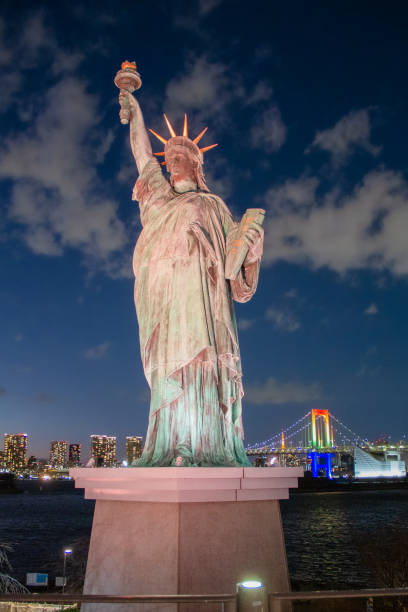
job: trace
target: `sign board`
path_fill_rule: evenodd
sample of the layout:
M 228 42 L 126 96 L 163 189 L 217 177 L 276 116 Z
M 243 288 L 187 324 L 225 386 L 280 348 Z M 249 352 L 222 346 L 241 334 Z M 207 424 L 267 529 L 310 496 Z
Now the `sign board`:
M 56 577 L 55 580 L 55 585 L 56 587 L 60 587 L 67 586 L 67 578 L 61 577 Z
M 47 586 L 48 584 L 48 574 L 40 573 L 27 573 L 26 576 L 26 585 L 29 586 Z

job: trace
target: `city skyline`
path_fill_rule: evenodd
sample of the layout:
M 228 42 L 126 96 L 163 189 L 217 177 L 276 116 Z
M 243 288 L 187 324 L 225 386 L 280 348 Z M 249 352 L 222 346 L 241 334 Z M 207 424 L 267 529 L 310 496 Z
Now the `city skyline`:
M 130 456 L 134 459 L 140 456 L 144 441 L 144 436 L 127 435 L 123 438 L 114 435 L 102 434 L 90 434 L 82 439 L 87 439 L 88 443 L 72 442 L 65 440 L 52 440 L 48 442 L 47 450 L 44 455 L 32 453 L 30 447 L 32 439 L 29 433 L 16 433 L 12 434 L 4 433 L 4 444 L 6 444 L 6 437 L 24 437 L 25 451 L 26 458 L 33 455 L 38 459 L 47 460 L 49 465 L 53 466 L 52 453 L 65 455 L 65 465 L 73 467 L 79 456 L 81 465 L 86 464 L 96 454 L 92 452 L 93 438 L 115 440 L 115 456 L 117 462 L 127 461 L 128 465 L 131 465 Z M 353 440 L 353 434 L 355 434 L 355 444 L 360 445 L 367 443 L 380 446 L 390 444 L 408 443 L 408 434 L 403 430 L 393 437 L 383 430 L 374 438 L 370 439 L 351 430 L 340 421 L 343 433 L 347 432 L 345 440 L 338 432 L 333 435 L 333 427 L 331 427 L 332 444 L 339 446 L 343 443 L 350 444 Z M 285 445 L 285 430 L 274 432 L 271 437 L 277 447 L 281 445 L 283 439 L 283 449 Z M 289 430 L 287 436 L 293 441 L 288 446 L 293 446 L 296 435 L 296 424 L 286 424 Z M 264 436 L 247 447 L 249 451 L 258 446 L 260 447 L 269 439 Z M 299 443 L 303 442 L 304 431 L 299 429 Z M 298 424 L 309 415 L 305 414 L 298 422 Z M 5 450 L 0 450 L 0 457 L 5 454 Z M 64 444 L 62 452 L 60 446 Z
M 408 9 L 400 5 L 392 12 L 378 2 L 352 8 L 318 2 L 311 7 L 300 1 L 285 7 L 258 1 L 249 13 L 246 4 L 229 0 L 195 0 L 191 2 L 124 4 L 125 20 L 104 0 L 97 6 L 49 5 L 38 10 L 25 0 L 18 4 L 5 0 L 0 11 L 0 68 L 6 84 L 1 103 L 3 137 L 0 149 L 0 189 L 3 220 L 0 229 L 0 283 L 2 342 L 2 366 L 0 372 L 0 408 L 4 431 L 30 431 L 30 453 L 47 458 L 49 441 L 64 438 L 82 443 L 82 461 L 88 451 L 87 431 L 105 431 L 123 441 L 130 431 L 146 436 L 150 394 L 140 360 L 138 329 L 133 302 L 132 251 L 141 228 L 137 204 L 130 199 L 137 172 L 131 161 L 127 130 L 121 125 L 114 77 L 123 60 L 136 60 L 143 82 L 138 96 L 148 127 L 162 134 L 164 111 L 179 132 L 186 111 L 192 134 L 209 126 L 201 144 L 219 143 L 203 166 L 212 191 L 223 198 L 238 219 L 248 207 L 265 207 L 265 252 L 257 294 L 249 304 L 236 304 L 244 377 L 243 417 L 246 446 L 277 432 L 312 408 L 329 409 L 359 434 L 373 439 L 384 432 L 394 437 L 407 430 L 407 348 L 408 256 L 406 241 L 408 190 L 405 145 L 408 134 L 406 112 L 407 86 L 401 58 L 408 56 Z M 162 37 L 151 44 L 157 22 L 167 23 Z
M 32 456 L 39 460 L 45 461 L 49 465 L 58 469 L 63 466 L 74 467 L 80 463 L 85 465 L 93 455 L 95 458 L 98 453 L 93 451 L 94 439 L 99 439 L 114 440 L 114 453 L 115 461 L 121 462 L 128 459 L 130 452 L 135 458 L 140 455 L 144 440 L 143 436 L 128 435 L 123 439 L 103 434 L 89 434 L 87 446 L 79 442 L 72 442 L 65 440 L 49 440 L 47 450 L 42 454 L 32 452 L 31 445 L 32 439 L 29 433 L 4 433 L 4 450 L 0 449 L 0 459 L 10 462 L 11 454 L 17 450 L 17 454 L 21 455 L 21 465 Z

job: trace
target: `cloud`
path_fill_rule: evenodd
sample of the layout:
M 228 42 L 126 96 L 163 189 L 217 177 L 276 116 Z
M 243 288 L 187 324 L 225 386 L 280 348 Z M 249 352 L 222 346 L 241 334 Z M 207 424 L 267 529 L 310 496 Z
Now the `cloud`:
M 367 364 L 363 364 L 357 372 L 357 376 L 360 378 L 366 377 L 370 377 L 371 378 L 379 375 L 382 370 L 382 366 L 380 365 L 376 365 L 371 367 Z
M 4 113 L 15 100 L 22 83 L 22 77 L 20 73 L 12 71 L 10 71 L 2 74 L 2 94 L 0 98 L 0 113 Z
M 21 34 L 18 38 L 6 40 L 6 26 L 4 19 L 0 18 L 0 62 L 2 85 L 2 95 L 0 101 L 0 112 L 4 112 L 14 105 L 22 120 L 26 121 L 29 114 L 29 95 L 17 96 L 26 81 L 27 73 L 37 68 L 44 59 L 48 61 L 48 70 L 51 74 L 58 75 L 66 74 L 74 71 L 85 58 L 85 53 L 77 51 L 67 52 L 59 48 L 53 32 L 50 28 L 46 26 L 44 12 L 39 10 L 26 19 L 22 21 L 20 29 Z M 25 59 L 21 63 L 21 58 Z
M 297 290 L 294 288 L 292 288 L 285 292 L 284 297 L 288 298 L 289 299 L 296 299 L 298 296 Z
M 202 39 L 210 39 L 209 33 L 203 25 L 206 19 L 218 6 L 222 4 L 223 0 L 190 0 L 189 3 L 182 2 L 179 10 L 173 8 L 172 15 L 173 25 L 177 28 L 188 30 L 193 33 L 198 37 Z
M 9 47 L 5 42 L 6 30 L 6 24 L 4 19 L 0 17 L 0 66 L 8 66 L 12 58 L 12 52 Z
M 237 323 L 238 327 L 241 331 L 245 331 L 252 327 L 256 321 L 256 319 L 239 318 Z
M 284 216 L 289 213 L 295 213 L 303 216 L 308 209 L 315 205 L 316 190 L 318 186 L 319 182 L 317 178 L 303 176 L 298 179 L 291 179 L 287 180 L 282 184 L 274 187 L 268 190 L 265 195 L 265 201 L 271 213 L 275 216 Z
M 112 26 L 116 24 L 120 21 L 120 17 L 117 13 L 114 15 L 110 13 L 101 13 L 97 15 L 93 14 L 91 19 L 96 19 L 96 21 L 103 25 L 105 25 Z M 114 11 L 114 7 L 112 6 L 112 7 Z
M 248 95 L 243 85 L 242 74 L 232 65 L 218 61 L 214 61 L 205 54 L 196 55 L 190 54 L 187 59 L 183 70 L 168 82 L 166 89 L 165 109 L 167 113 L 176 117 L 180 115 L 180 109 L 194 115 L 196 120 L 207 122 L 210 112 L 212 121 L 223 126 L 228 125 L 233 114 L 229 112 L 233 104 L 235 109 L 238 103 L 242 108 L 250 106 L 255 107 L 259 110 L 259 105 L 269 104 L 260 114 L 260 118 L 253 128 L 256 139 L 258 129 L 265 129 L 267 134 L 262 136 L 263 147 L 266 143 L 275 150 L 285 138 L 285 128 L 282 122 L 278 106 L 270 104 L 273 96 L 273 90 L 267 82 L 262 80 L 254 84 L 252 92 Z
M 171 79 L 166 88 L 165 110 L 168 114 L 178 116 L 181 108 L 186 112 L 193 112 L 201 118 L 208 118 L 209 112 L 214 120 L 220 119 L 219 115 L 234 99 L 243 97 L 243 89 L 237 80 L 232 77 L 230 66 L 221 62 L 213 62 L 203 55 L 190 57 L 187 61 L 183 72 Z
M 101 270 L 113 276 L 130 276 L 130 266 L 124 263 L 123 249 L 129 245 L 125 227 L 118 215 L 116 201 L 110 197 L 106 184 L 99 178 L 98 167 L 113 143 L 113 131 L 104 131 L 101 126 L 102 116 L 99 109 L 99 100 L 89 92 L 87 82 L 72 76 L 85 56 L 84 50 L 67 52 L 59 46 L 52 30 L 46 25 L 45 12 L 41 10 L 31 14 L 21 25 L 22 35 L 14 41 L 6 40 L 1 35 L 5 24 L 0 19 L 0 63 L 7 66 L 3 77 L 6 93 L 0 101 L 0 112 L 6 112 L 12 103 L 23 124 L 20 132 L 4 135 L 0 147 L 0 179 L 11 180 L 8 219 L 17 225 L 20 237 L 34 253 L 55 256 L 62 255 L 66 249 L 78 249 L 90 271 Z M 48 78 L 45 83 L 53 82 L 40 94 L 18 95 L 30 71 L 43 69 L 46 65 Z
M 198 9 L 199 13 L 201 16 L 205 16 L 212 12 L 215 8 L 221 4 L 223 0 L 199 0 L 198 3 Z
M 271 307 L 266 310 L 265 314 L 265 318 L 273 322 L 274 326 L 278 329 L 282 331 L 290 332 L 294 332 L 298 330 L 301 326 L 300 322 L 293 313 L 288 310 L 283 310 Z
M 1 385 L 0 386 L 0 397 L 2 397 L 6 395 L 7 393 L 7 391 L 5 387 Z
M 259 62 L 263 61 L 270 58 L 274 53 L 273 49 L 269 44 L 265 43 L 261 43 L 259 46 L 254 49 L 253 55 L 255 60 Z
M 251 129 L 250 134 L 250 143 L 253 148 L 260 148 L 269 153 L 278 151 L 283 145 L 286 139 L 286 128 L 282 120 L 281 114 L 279 109 L 276 105 L 272 105 L 261 113 L 260 114 L 258 119 Z
M 234 178 L 230 166 L 225 158 L 217 154 L 211 156 L 211 151 L 209 157 L 205 159 L 204 167 L 203 168 L 206 182 L 210 190 L 218 196 L 225 200 L 227 200 L 231 195 L 233 191 L 233 186 Z
M 374 315 L 378 314 L 379 311 L 377 306 L 375 303 L 371 303 L 364 311 L 364 314 L 369 315 Z
M 115 274 L 115 256 L 128 243 L 124 226 L 117 214 L 117 203 L 106 195 L 106 190 L 96 171 L 96 161 L 93 152 L 99 145 L 105 154 L 108 146 L 104 134 L 98 133 L 99 118 L 97 99 L 87 91 L 86 83 L 72 77 L 65 77 L 45 93 L 43 104 L 43 110 L 33 122 L 29 130 L 16 136 L 6 138 L 0 151 L 0 178 L 12 179 L 13 183 L 9 217 L 21 226 L 23 240 L 34 253 L 48 255 L 61 255 L 66 248 L 76 248 L 84 254 L 87 262 Z
M 107 356 L 110 346 L 110 342 L 105 342 L 90 348 L 86 349 L 83 353 L 84 358 L 91 360 L 101 359 Z
M 190 137 L 194 137 L 211 121 L 212 125 L 217 127 L 217 132 L 230 124 L 232 115 L 230 111 L 232 106 L 238 103 L 243 107 L 246 103 L 240 75 L 235 73 L 232 67 L 225 63 L 217 61 L 212 61 L 205 55 L 189 55 L 183 70 L 167 83 L 164 109 L 174 126 L 176 133 L 180 133 L 182 122 L 181 111 L 188 113 Z M 231 194 L 235 178 L 231 167 L 220 151 L 216 148 L 215 152 L 210 152 L 204 156 L 204 171 L 208 185 L 212 192 L 227 200 Z M 217 136 L 212 128 L 205 135 L 200 144 L 204 145 L 212 144 L 217 141 Z
M 248 402 L 257 405 L 296 403 L 302 403 L 324 399 L 322 388 L 319 384 L 314 383 L 309 385 L 298 381 L 291 381 L 285 382 L 279 381 L 270 376 L 266 381 L 257 383 L 251 383 L 246 385 L 245 390 L 245 397 Z
M 21 38 L 20 36 L 12 49 L 13 56 L 24 55 L 24 62 L 22 67 L 19 63 L 19 69 L 28 69 L 37 68 L 46 53 L 51 60 L 50 68 L 54 75 L 58 75 L 71 72 L 77 69 L 81 62 L 85 59 L 86 55 L 83 51 L 78 51 L 72 50 L 68 52 L 59 47 L 53 30 L 47 26 L 46 19 L 46 13 L 42 10 L 38 10 L 23 22 Z
M 271 188 L 265 195 L 264 205 L 269 211 L 265 221 L 265 239 L 264 262 L 268 265 L 280 260 L 308 265 L 313 268 L 327 267 L 341 274 L 356 269 L 387 270 L 397 276 L 408 275 L 408 251 L 406 247 L 406 229 L 408 225 L 408 183 L 400 173 L 381 168 L 367 174 L 351 193 L 342 194 L 337 188 L 322 195 L 317 194 L 318 178 L 301 177 Z
M 264 79 L 254 84 L 251 95 L 247 95 L 242 80 L 242 74 L 232 65 L 218 61 L 214 61 L 204 54 L 196 55 L 190 54 L 182 71 L 167 83 L 164 109 L 174 125 L 176 133 L 180 133 L 182 122 L 182 111 L 188 114 L 190 136 L 195 136 L 211 121 L 213 127 L 217 127 L 217 136 L 214 130 L 210 129 L 201 142 L 205 145 L 216 142 L 220 131 L 228 129 L 233 132 L 236 127 L 233 123 L 236 109 L 252 107 L 254 110 L 255 124 L 249 127 L 247 134 L 241 134 L 241 142 L 247 138 L 253 147 L 275 152 L 283 143 L 285 139 L 286 129 L 282 121 L 278 107 L 270 102 L 274 91 Z M 205 156 L 205 171 L 209 185 L 213 192 L 225 199 L 229 196 L 236 178 L 226 159 L 222 157 L 222 151 L 217 150 Z M 161 126 L 156 126 L 156 130 L 161 130 Z
M 370 346 L 364 354 L 361 359 L 361 364 L 359 369 L 357 372 L 357 377 L 372 377 L 378 375 L 382 368 L 381 364 L 379 362 L 379 352 L 377 346 Z
M 52 70 L 55 75 L 74 72 L 79 66 L 86 57 L 84 53 L 76 52 L 68 53 L 62 50 L 56 50 L 54 60 L 52 66 Z
M 369 358 L 378 356 L 379 355 L 379 351 L 377 346 L 375 345 L 368 347 L 364 355 L 364 357 L 369 357 Z
M 55 38 L 51 31 L 45 26 L 44 13 L 40 10 L 29 17 L 24 24 L 20 38 L 18 43 L 27 55 L 27 61 L 33 65 L 38 61 L 38 56 L 43 49 L 55 45 Z
M 332 128 L 317 132 L 313 142 L 306 152 L 310 152 L 312 148 L 319 148 L 331 154 L 333 163 L 337 165 L 344 163 L 356 149 L 362 149 L 374 156 L 378 156 L 382 148 L 371 143 L 371 127 L 369 109 L 360 109 L 362 110 L 352 111 L 337 122 Z
M 138 175 L 135 163 L 134 161 L 128 157 L 124 159 L 120 166 L 120 170 L 116 176 L 116 180 L 124 185 L 129 186 L 134 184 L 136 180 Z
M 21 343 L 24 337 L 22 333 L 20 332 L 21 333 L 17 333 L 14 338 L 15 342 L 19 343 L 20 341 Z
M 273 90 L 271 86 L 267 82 L 263 81 L 259 81 L 255 86 L 252 92 L 246 99 L 246 104 L 249 105 L 257 104 L 258 102 L 267 101 L 271 100 L 273 95 Z

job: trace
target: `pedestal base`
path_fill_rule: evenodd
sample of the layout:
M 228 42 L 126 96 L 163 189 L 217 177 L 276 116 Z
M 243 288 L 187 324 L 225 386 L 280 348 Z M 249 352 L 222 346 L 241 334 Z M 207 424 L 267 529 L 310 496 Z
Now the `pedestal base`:
M 136 474 L 139 469 L 119 470 L 71 470 L 79 486 L 99 482 L 93 493 L 86 489 L 87 496 L 97 496 L 84 590 L 85 594 L 215 594 L 235 592 L 237 582 L 252 579 L 261 580 L 268 592 L 289 590 L 289 581 L 278 497 L 287 497 L 287 490 L 282 486 L 286 475 L 286 484 L 295 485 L 299 470 L 284 472 L 278 468 L 249 468 L 249 475 L 241 468 L 220 469 L 208 468 L 195 468 L 149 468 L 150 478 Z M 126 497 L 143 497 L 143 488 L 163 495 L 163 486 L 183 497 L 183 491 L 193 493 L 193 498 L 219 496 L 223 491 L 234 492 L 234 501 L 127 501 Z M 220 610 L 219 603 L 202 606 L 146 604 L 136 609 L 162 612 L 191 612 Z M 104 604 L 97 607 L 97 611 L 128 612 L 136 610 L 132 605 Z M 257 492 L 261 499 L 237 501 L 238 492 L 250 492 L 256 499 Z M 86 612 L 94 612 L 97 606 L 87 604 Z M 169 477 L 163 481 L 163 470 L 168 470 Z M 263 488 L 256 485 L 259 476 Z M 120 481 L 115 490 L 113 483 Z M 155 488 L 161 480 L 161 488 Z M 214 478 L 218 485 L 214 489 Z

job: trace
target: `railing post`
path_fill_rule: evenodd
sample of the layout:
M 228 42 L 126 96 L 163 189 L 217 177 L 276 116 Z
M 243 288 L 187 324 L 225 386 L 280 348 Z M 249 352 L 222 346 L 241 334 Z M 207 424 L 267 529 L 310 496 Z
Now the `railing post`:
M 237 603 L 236 599 L 234 599 L 236 600 L 223 602 L 223 606 L 222 608 L 223 612 L 237 612 Z
M 277 598 L 270 594 L 269 599 L 269 612 L 282 612 L 283 610 L 283 600 Z

